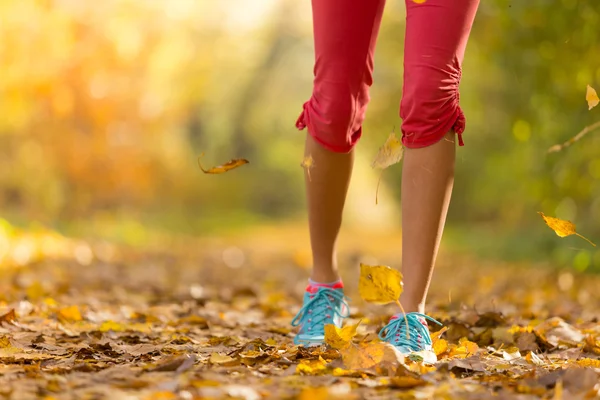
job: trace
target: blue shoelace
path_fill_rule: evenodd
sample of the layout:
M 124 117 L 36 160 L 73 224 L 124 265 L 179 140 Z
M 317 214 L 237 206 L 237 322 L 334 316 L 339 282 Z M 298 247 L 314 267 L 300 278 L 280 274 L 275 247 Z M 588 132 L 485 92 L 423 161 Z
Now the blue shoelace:
M 324 287 L 320 287 L 316 293 L 310 295 L 310 300 L 306 302 L 292 321 L 292 326 L 301 326 L 301 333 L 306 333 L 315 335 L 324 334 L 324 325 L 333 323 L 334 314 L 344 319 L 349 316 L 349 307 L 347 301 L 348 299 L 341 291 Z M 342 310 L 345 305 L 345 312 Z
M 379 333 L 379 338 L 383 341 L 387 342 L 404 350 L 413 351 L 420 351 L 432 345 L 432 341 L 427 327 L 421 323 L 417 317 L 421 317 L 441 325 L 438 321 L 424 314 L 414 312 L 405 314 L 408 322 L 408 331 L 409 335 L 407 335 L 407 325 L 403 315 L 398 315 L 398 317 L 390 321 Z

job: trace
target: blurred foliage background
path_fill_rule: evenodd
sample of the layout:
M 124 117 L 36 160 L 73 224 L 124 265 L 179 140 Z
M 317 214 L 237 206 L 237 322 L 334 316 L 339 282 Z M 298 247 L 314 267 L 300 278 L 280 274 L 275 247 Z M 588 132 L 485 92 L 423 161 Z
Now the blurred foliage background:
M 101 237 L 141 244 L 153 233 L 208 235 L 267 222 L 296 221 L 302 230 L 304 213 L 303 173 L 300 167 L 305 133 L 293 128 L 302 104 L 311 94 L 313 55 L 310 1 L 298 0 L 108 0 L 97 2 L 74 0 L 6 0 L 0 2 L 0 210 L 6 226 L 43 225 L 71 235 Z M 480 7 L 465 60 L 460 100 L 467 116 L 466 147 L 458 149 L 458 172 L 445 243 L 446 248 L 494 258 L 546 261 L 550 265 L 600 271 L 600 252 L 575 237 L 559 239 L 544 224 L 536 211 L 574 221 L 582 234 L 600 243 L 600 132 L 593 133 L 561 153 L 547 154 L 549 146 L 565 141 L 586 126 L 600 120 L 600 107 L 589 112 L 584 98 L 587 83 L 600 90 L 600 8 L 595 0 L 484 0 Z M 347 208 L 347 225 L 380 229 L 399 229 L 399 196 L 401 165 L 385 171 L 379 206 L 375 206 L 375 188 L 379 174 L 368 165 L 391 130 L 401 124 L 398 116 L 403 68 L 404 2 L 388 1 L 377 50 L 374 87 Z M 203 175 L 197 165 L 197 156 L 203 152 L 205 165 L 217 165 L 237 156 L 251 160 L 249 165 L 223 175 Z

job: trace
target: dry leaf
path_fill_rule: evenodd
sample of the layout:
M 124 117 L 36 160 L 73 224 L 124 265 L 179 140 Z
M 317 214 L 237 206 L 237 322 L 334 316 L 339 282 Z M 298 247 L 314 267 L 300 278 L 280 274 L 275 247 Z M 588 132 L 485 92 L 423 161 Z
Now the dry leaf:
M 587 85 L 586 97 L 586 101 L 588 102 L 589 111 L 590 110 L 595 107 L 600 103 L 600 99 L 595 89 L 593 88 L 589 85 Z
M 59 309 L 58 314 L 59 318 L 65 321 L 74 322 L 80 321 L 83 319 L 82 318 L 79 307 L 76 305 L 74 305 L 60 310 Z
M 309 387 L 303 389 L 300 393 L 297 399 L 300 400 L 327 400 L 330 398 L 328 388 L 326 387 Z
M 341 349 L 345 348 L 349 346 L 353 338 L 356 334 L 357 328 L 360 324 L 360 320 L 359 322 L 353 325 L 348 325 L 342 328 L 340 328 L 332 324 L 326 324 L 324 328 L 325 328 L 325 336 L 324 341 L 330 346 L 335 349 Z
M 308 154 L 310 155 L 306 156 L 300 165 L 306 170 L 308 177 L 309 181 L 311 181 L 311 178 L 310 171 L 314 166 L 314 160 L 312 157 L 312 155 Z
M 315 360 L 301 360 L 296 369 L 296 373 L 301 373 L 307 375 L 321 375 L 327 371 L 326 362 L 323 358 L 319 356 L 319 358 Z
M 399 377 L 391 377 L 391 387 L 405 389 L 412 388 L 425 385 L 428 383 L 422 379 L 418 377 L 408 376 L 403 376 Z
M 211 354 L 209 360 L 211 364 L 226 365 L 236 363 L 236 359 L 230 356 L 226 355 L 222 355 L 216 352 Z
M 447 341 L 443 339 L 439 339 L 433 343 L 433 350 L 437 357 L 438 356 L 444 353 L 448 350 L 448 345 Z
M 402 275 L 399 271 L 383 265 L 375 266 L 366 265 L 361 263 L 361 268 L 359 284 L 359 292 L 362 299 L 368 302 L 379 304 L 386 304 L 397 301 L 403 290 Z
M 372 164 L 372 168 L 378 168 L 382 169 L 378 182 L 376 192 L 376 205 L 378 202 L 378 191 L 382 175 L 384 169 L 400 161 L 403 155 L 403 146 L 401 140 L 397 138 L 393 132 L 392 132 L 384 144 L 379 150 Z
M 249 163 L 249 161 L 245 159 L 233 159 L 225 164 L 213 167 L 207 170 L 203 168 L 200 162 L 200 158 L 205 154 L 198 157 L 198 163 L 200 168 L 204 173 L 209 174 L 221 174 Z
M 6 322 L 7 323 L 11 323 L 15 321 L 16 320 L 16 316 L 15 311 L 16 310 L 12 309 L 6 313 L 5 314 L 0 316 L 0 325 L 1 325 Z
M 384 362 L 397 363 L 403 360 L 403 356 L 399 352 L 393 345 L 383 342 L 373 342 L 369 343 L 362 343 L 356 346 L 352 345 L 340 351 L 344 365 L 349 369 L 363 369 L 370 368 Z
M 557 218 L 545 216 L 542 212 L 538 212 L 542 217 L 548 226 L 560 237 L 564 237 L 572 235 L 578 236 L 585 240 L 595 247 L 597 246 L 588 239 L 576 232 L 576 226 L 572 222 L 563 220 Z

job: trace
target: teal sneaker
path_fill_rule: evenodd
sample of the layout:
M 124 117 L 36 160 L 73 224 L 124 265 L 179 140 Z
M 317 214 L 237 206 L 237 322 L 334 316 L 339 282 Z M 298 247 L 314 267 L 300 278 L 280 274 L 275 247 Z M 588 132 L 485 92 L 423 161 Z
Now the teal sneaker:
M 341 328 L 343 319 L 349 317 L 349 307 L 343 291 L 343 286 L 340 282 L 332 287 L 313 285 L 308 286 L 304 295 L 303 306 L 295 317 L 291 322 L 292 326 L 299 326 L 300 330 L 293 340 L 296 345 L 311 346 L 317 346 L 324 343 L 324 326 L 327 324 L 333 324 Z
M 412 312 L 405 315 L 408 322 L 408 332 L 407 329 L 407 323 L 402 313 L 397 314 L 392 317 L 389 322 L 379 333 L 379 337 L 382 341 L 387 342 L 395 346 L 401 354 L 419 356 L 424 361 L 430 363 L 435 363 L 437 358 L 432 350 L 432 342 L 428 327 L 427 319 L 437 324 L 442 325 L 440 322 L 426 315 L 420 313 Z

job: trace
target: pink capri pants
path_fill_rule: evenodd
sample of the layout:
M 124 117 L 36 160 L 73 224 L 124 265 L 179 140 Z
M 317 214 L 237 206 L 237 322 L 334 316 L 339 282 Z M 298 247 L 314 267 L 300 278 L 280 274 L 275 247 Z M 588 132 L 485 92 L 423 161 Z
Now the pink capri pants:
M 373 82 L 374 53 L 385 0 L 312 0 L 315 50 L 314 83 L 312 97 L 303 105 L 303 110 L 295 125 L 299 130 L 308 127 L 309 134 L 325 148 L 335 152 L 350 152 L 361 136 L 363 123 L 369 99 L 369 89 Z M 405 0 L 407 11 L 404 60 L 404 73 L 403 92 L 400 111 L 403 144 L 408 148 L 419 148 L 429 146 L 441 140 L 447 132 L 454 131 L 458 136 L 459 145 L 463 145 L 462 136 L 465 126 L 465 118 L 459 104 L 459 87 L 462 61 L 479 0 L 430 0 L 422 1 Z

